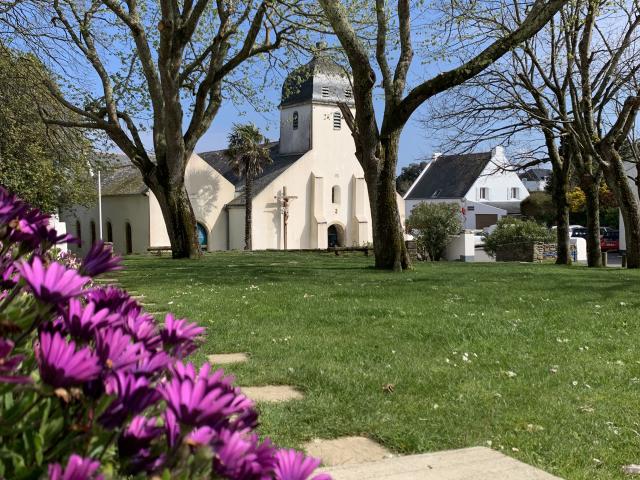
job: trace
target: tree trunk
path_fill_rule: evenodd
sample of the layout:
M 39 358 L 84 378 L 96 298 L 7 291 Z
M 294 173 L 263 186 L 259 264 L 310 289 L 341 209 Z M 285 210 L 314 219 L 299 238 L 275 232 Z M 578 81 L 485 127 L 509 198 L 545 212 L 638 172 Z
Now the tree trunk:
M 148 182 L 159 203 L 170 241 L 173 258 L 198 258 L 201 254 L 198 240 L 195 216 L 184 183 L 178 186 L 174 185 L 169 181 L 162 181 L 169 176 L 163 176 Z
M 606 181 L 610 189 L 615 195 L 624 221 L 627 259 L 627 268 L 640 268 L 640 215 L 638 202 L 628 181 L 627 177 L 621 157 L 618 151 L 614 148 L 606 144 L 601 144 L 598 149 L 604 160 L 602 166 Z
M 373 182 L 367 181 L 372 217 L 373 242 L 376 268 L 389 269 L 400 271 L 410 268 L 411 264 L 404 240 L 404 234 L 401 223 L 396 196 L 395 181 L 395 173 L 397 162 L 399 133 L 382 143 L 380 150 L 384 156 L 382 163 L 382 168 Z
M 245 180 L 245 243 L 244 250 L 252 250 L 252 209 L 253 187 L 253 182 L 254 180 L 251 174 L 247 173 Z
M 587 229 L 587 259 L 589 267 L 602 267 L 602 261 L 600 234 L 599 187 L 600 181 L 599 176 L 595 177 L 591 175 L 586 174 L 581 176 L 580 182 L 580 186 L 585 195 L 586 205 Z
M 568 168 L 562 168 L 554 163 L 553 165 L 552 186 L 552 199 L 555 210 L 555 219 L 557 230 L 557 249 L 556 264 L 569 265 L 571 264 L 569 233 L 569 205 L 567 200 L 568 180 Z

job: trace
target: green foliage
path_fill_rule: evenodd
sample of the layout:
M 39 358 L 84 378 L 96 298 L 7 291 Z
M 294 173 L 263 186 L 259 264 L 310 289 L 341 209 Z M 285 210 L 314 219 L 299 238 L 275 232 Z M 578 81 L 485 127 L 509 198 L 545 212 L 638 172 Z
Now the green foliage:
M 544 224 L 551 225 L 554 219 L 555 211 L 553 204 L 552 196 L 548 192 L 542 191 L 535 191 L 530 193 L 531 194 L 520 203 L 521 211 L 523 215 Z
M 95 194 L 95 182 L 91 180 L 88 167 L 91 156 L 91 144 L 81 132 L 43 124 L 40 111 L 58 111 L 61 107 L 48 96 L 41 80 L 49 75 L 44 66 L 30 55 L 20 55 L 5 48 L 0 43 L 0 183 L 30 203 L 47 212 L 54 212 L 57 208 L 78 204 L 89 204 Z
M 532 220 L 523 220 L 511 217 L 504 217 L 499 220 L 494 231 L 485 237 L 485 249 L 488 254 L 494 256 L 498 247 L 502 245 L 522 243 L 525 242 L 551 242 L 555 241 L 553 234 L 544 226 Z
M 413 183 L 424 169 L 427 164 L 426 160 L 421 162 L 415 162 L 408 165 L 402 168 L 401 172 L 396 179 L 396 188 L 398 192 L 402 195 L 406 193 Z
M 462 221 L 460 213 L 460 207 L 454 203 L 423 203 L 417 205 L 412 211 L 410 216 L 407 220 L 407 224 L 410 232 L 416 240 L 418 251 L 427 256 L 433 261 L 438 261 L 442 256 L 449 241 L 450 236 L 457 234 L 462 230 Z
M 255 125 L 251 124 L 234 124 L 231 132 L 228 137 L 228 146 L 227 155 L 234 172 L 239 176 L 253 178 L 261 173 L 265 165 L 271 163 L 271 159 L 265 137 L 261 133 Z

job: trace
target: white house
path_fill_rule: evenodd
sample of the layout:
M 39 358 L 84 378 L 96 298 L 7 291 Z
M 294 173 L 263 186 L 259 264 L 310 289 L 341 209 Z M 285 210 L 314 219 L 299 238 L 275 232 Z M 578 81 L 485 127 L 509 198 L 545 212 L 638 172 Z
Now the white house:
M 347 124 L 343 121 L 337 102 L 345 102 L 354 108 L 350 83 L 344 71 L 321 52 L 307 64 L 293 71 L 285 80 L 280 108 L 280 140 L 269 145 L 273 161 L 254 182 L 252 245 L 254 249 L 320 249 L 332 245 L 346 246 L 361 245 L 372 241 L 370 209 L 363 171 L 355 156 L 355 145 Z M 244 183 L 230 170 L 224 150 L 193 154 L 188 164 L 185 182 L 197 221 L 201 245 L 206 250 L 242 249 L 244 245 L 244 218 L 245 210 Z M 169 246 L 169 240 L 158 202 L 143 182 L 140 173 L 125 160 L 103 179 L 103 222 L 104 240 L 113 242 L 115 251 L 123 254 L 145 252 L 148 247 Z M 80 250 L 85 251 L 98 235 L 98 209 L 77 207 L 64 212 L 63 217 L 71 233 L 85 240 Z M 399 209 L 404 215 L 404 200 L 398 195 Z M 288 203 L 288 215 L 283 214 Z
M 540 168 L 531 168 L 519 174 L 520 178 L 529 192 L 538 191 L 544 191 L 551 176 L 552 171 L 550 169 Z
M 406 217 L 408 217 L 412 209 L 421 202 L 446 202 L 459 204 L 464 217 L 464 228 L 469 229 L 480 229 L 496 224 L 498 219 L 506 215 L 518 215 L 520 211 L 520 202 L 530 194 L 516 172 L 506 169 L 508 162 L 502 147 L 496 147 L 490 152 L 455 155 L 445 155 L 435 154 L 433 160 L 429 162 L 416 180 L 404 196 Z

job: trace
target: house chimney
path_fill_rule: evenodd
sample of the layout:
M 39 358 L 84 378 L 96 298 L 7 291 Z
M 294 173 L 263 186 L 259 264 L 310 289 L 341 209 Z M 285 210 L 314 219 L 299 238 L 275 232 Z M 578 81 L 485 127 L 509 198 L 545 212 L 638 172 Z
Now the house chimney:
M 432 156 L 432 161 L 434 161 L 438 159 L 442 154 L 442 152 L 434 152 Z
M 503 147 L 499 145 L 495 147 L 491 150 L 492 157 L 500 157 L 504 158 L 505 154 L 504 151 L 504 147 Z

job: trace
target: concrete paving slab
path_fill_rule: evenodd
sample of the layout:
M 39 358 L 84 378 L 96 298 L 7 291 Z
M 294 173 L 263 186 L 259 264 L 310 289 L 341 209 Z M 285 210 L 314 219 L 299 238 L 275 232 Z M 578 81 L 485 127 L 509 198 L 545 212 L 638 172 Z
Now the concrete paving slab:
M 562 480 L 557 477 L 500 453 L 485 447 L 473 447 L 464 449 L 390 458 L 385 460 L 360 464 L 345 465 L 327 469 L 320 468 L 319 470 L 330 474 L 334 480 L 490 480 Z
M 302 393 L 291 386 L 283 385 L 265 385 L 267 386 L 249 387 L 241 387 L 242 392 L 251 399 L 257 402 L 282 402 L 294 400 L 299 400 L 304 398 Z
M 353 436 L 328 440 L 318 439 L 313 440 L 304 446 L 305 451 L 311 456 L 323 459 L 322 460 L 324 466 L 333 466 L 351 464 L 360 464 L 364 462 L 372 462 L 392 457 L 392 453 L 371 439 L 364 437 Z
M 239 363 L 245 363 L 250 359 L 246 353 L 227 353 L 225 354 L 214 354 L 207 357 L 209 362 L 213 365 L 223 365 Z

